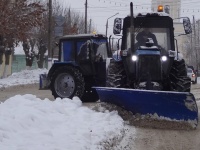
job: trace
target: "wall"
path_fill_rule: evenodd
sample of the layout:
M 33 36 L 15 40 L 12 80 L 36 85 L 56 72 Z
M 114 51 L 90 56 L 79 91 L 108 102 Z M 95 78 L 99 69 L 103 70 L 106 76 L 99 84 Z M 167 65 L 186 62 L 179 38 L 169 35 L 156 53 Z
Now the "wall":
M 12 73 L 11 69 L 12 59 L 12 55 L 10 55 L 9 64 L 7 67 L 7 68 L 5 68 L 5 55 L 3 55 L 3 62 L 1 66 L 0 64 L 0 78 L 3 78 L 3 74 L 5 70 L 6 69 L 6 77 L 7 75 L 11 75 Z
M 20 72 L 22 70 L 26 69 L 26 64 L 25 55 L 15 55 L 13 56 L 12 67 L 12 73 L 16 72 Z M 37 68 L 37 64 L 35 60 L 36 59 L 34 59 L 32 67 L 32 69 L 36 69 Z

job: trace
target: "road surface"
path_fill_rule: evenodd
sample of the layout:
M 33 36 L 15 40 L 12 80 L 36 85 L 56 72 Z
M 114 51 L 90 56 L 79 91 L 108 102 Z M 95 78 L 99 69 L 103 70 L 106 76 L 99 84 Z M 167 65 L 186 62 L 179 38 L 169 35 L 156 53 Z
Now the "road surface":
M 200 148 L 200 126 L 199 124 L 196 130 L 183 130 L 161 129 L 156 129 L 139 127 L 131 126 L 125 123 L 125 127 L 126 131 L 122 139 L 114 140 L 109 143 L 105 143 L 105 150 L 199 150 Z M 28 94 L 32 94 L 37 96 L 38 98 L 43 99 L 47 98 L 51 100 L 54 100 L 53 96 L 51 95 L 51 91 L 47 90 L 37 90 L 39 89 L 39 85 L 37 84 L 33 84 L 35 85 L 22 85 L 15 87 L 0 89 L 1 92 L 0 97 L 0 101 L 4 101 L 10 97 L 20 94 L 21 95 Z M 200 101 L 200 84 L 194 84 L 196 85 L 192 85 L 191 91 L 194 95 L 197 101 Z M 94 104 L 90 103 L 89 102 L 88 106 L 92 106 Z

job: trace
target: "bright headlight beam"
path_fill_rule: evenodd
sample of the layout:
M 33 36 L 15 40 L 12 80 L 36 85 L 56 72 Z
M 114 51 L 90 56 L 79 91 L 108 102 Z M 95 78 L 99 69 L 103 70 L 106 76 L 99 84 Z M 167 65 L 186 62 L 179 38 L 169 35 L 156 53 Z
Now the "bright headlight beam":
M 167 57 L 166 56 L 162 56 L 161 59 L 163 61 L 167 61 Z
M 135 61 L 139 58 L 135 55 L 133 55 L 132 58 L 133 61 Z

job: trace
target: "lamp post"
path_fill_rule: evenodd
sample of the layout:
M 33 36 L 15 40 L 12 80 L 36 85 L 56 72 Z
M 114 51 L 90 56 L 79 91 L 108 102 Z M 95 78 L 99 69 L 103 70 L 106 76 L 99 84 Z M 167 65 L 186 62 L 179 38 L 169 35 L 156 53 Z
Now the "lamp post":
M 85 7 L 85 35 L 87 32 L 87 9 L 88 5 L 87 7 L 88 3 L 87 5 L 87 0 L 86 0 Z
M 51 65 L 51 61 L 53 56 L 51 55 L 53 54 L 52 51 L 52 44 L 51 46 L 52 42 L 51 44 L 52 40 L 52 0 L 49 0 L 48 3 L 49 14 L 48 23 L 48 68 L 49 70 L 52 64 Z
M 117 15 L 118 14 L 120 13 L 116 13 L 116 14 L 108 18 L 106 24 L 106 38 L 107 36 L 108 24 L 108 20 L 113 17 Z
M 52 27 L 51 29 L 52 25 L 52 0 L 49 0 L 48 7 L 49 12 L 48 25 L 49 23 L 48 28 L 48 55 L 51 59 L 52 58 L 52 54 L 51 49 L 52 51 L 51 47 L 52 49 L 51 44 L 52 40 L 51 42 L 52 38 L 51 40 L 52 32 Z

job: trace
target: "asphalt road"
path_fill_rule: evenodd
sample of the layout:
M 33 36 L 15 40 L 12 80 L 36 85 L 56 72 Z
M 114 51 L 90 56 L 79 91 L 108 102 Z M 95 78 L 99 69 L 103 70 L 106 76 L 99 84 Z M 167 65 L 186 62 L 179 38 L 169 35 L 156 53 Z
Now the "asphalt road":
M 54 100 L 54 97 L 52 95 L 50 90 L 39 90 L 39 84 L 32 84 L 30 85 L 22 85 L 10 87 L 5 88 L 1 88 L 0 91 L 0 101 L 4 101 L 10 97 L 17 95 L 31 94 L 35 95 L 39 98 L 43 100 L 43 99 L 47 98 L 51 100 Z
M 4 101 L 10 97 L 17 95 L 31 94 L 35 95 L 39 98 L 43 100 L 43 99 L 47 98 L 51 100 L 54 100 L 54 97 L 52 95 L 50 90 L 39 90 L 39 84 L 32 84 L 30 85 L 22 85 L 16 86 L 5 88 L 1 88 L 0 91 L 0 101 Z M 196 99 L 196 100 L 200 100 L 200 84 L 192 84 L 191 91 L 194 95 Z

